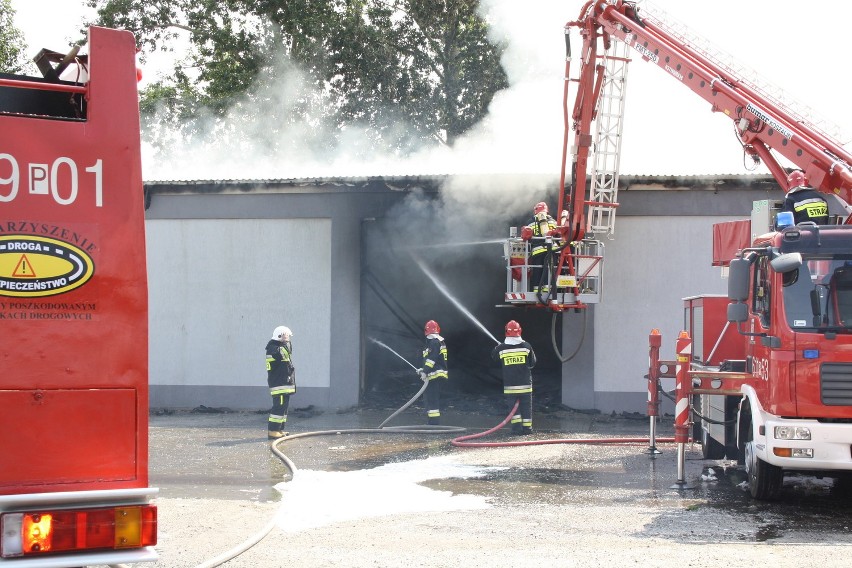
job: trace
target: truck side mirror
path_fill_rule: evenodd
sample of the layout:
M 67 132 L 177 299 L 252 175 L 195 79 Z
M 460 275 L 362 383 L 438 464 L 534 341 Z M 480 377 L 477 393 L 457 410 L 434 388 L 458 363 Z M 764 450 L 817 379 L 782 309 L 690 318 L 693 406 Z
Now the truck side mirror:
M 750 261 L 743 259 L 732 259 L 729 264 L 728 283 L 728 298 L 733 302 L 744 302 L 748 299 L 749 285 L 749 277 Z
M 775 272 L 784 273 L 790 272 L 802 266 L 803 260 L 801 253 L 796 252 L 794 253 L 787 253 L 779 255 L 770 261 L 770 265 Z
M 727 308 L 727 321 L 734 323 L 742 323 L 748 320 L 748 306 L 744 303 L 730 303 Z

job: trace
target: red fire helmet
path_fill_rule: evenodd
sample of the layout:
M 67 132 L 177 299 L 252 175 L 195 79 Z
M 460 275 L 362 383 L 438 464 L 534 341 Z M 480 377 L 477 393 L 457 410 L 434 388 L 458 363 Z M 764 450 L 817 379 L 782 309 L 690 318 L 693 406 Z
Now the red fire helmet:
M 548 207 L 546 203 L 544 202 L 538 202 L 534 207 L 534 212 L 535 214 L 542 213 L 540 212 L 548 213 Z
M 805 175 L 801 170 L 795 170 L 788 174 L 787 181 L 787 188 L 788 190 L 793 188 L 807 185 L 808 183 L 807 177 Z
M 515 320 L 511 320 L 506 324 L 505 329 L 505 335 L 508 337 L 520 337 L 521 335 L 522 329 L 519 323 Z
M 427 335 L 440 333 L 440 326 L 435 320 L 430 320 L 426 322 L 424 329 L 424 334 Z

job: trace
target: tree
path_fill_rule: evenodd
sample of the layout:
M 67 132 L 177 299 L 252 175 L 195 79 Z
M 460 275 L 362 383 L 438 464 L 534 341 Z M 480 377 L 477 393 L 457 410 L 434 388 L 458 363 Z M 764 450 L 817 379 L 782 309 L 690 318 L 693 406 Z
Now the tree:
M 14 18 L 15 12 L 11 6 L 10 0 L 0 0 L 0 72 L 19 74 L 23 73 L 29 66 L 25 53 L 27 46 L 22 33 L 14 24 Z
M 174 75 L 147 89 L 142 96 L 142 113 L 150 118 L 156 108 L 161 118 L 182 125 L 185 135 L 203 135 L 200 116 L 223 116 L 238 104 L 256 104 L 272 114 L 267 124 L 284 126 L 295 121 L 312 121 L 334 132 L 360 126 L 374 145 L 402 153 L 425 142 L 450 144 L 484 116 L 494 93 L 508 85 L 499 61 L 502 47 L 488 42 L 486 21 L 477 13 L 479 0 L 88 0 L 89 5 L 98 10 L 98 24 L 132 30 L 144 51 L 171 50 L 180 36 L 189 37 L 189 51 L 176 68 Z M 276 111 L 275 90 L 269 88 L 281 73 L 295 65 L 306 89 L 286 106 L 286 112 Z

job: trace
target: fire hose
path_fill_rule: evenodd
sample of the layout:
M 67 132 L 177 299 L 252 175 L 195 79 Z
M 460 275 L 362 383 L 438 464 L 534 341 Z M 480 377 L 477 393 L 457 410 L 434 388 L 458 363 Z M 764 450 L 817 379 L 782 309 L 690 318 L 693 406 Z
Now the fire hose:
M 605 444 L 622 445 L 645 444 L 650 443 L 650 438 L 646 437 L 614 438 L 570 438 L 491 442 L 468 442 L 471 440 L 484 437 L 496 431 L 505 426 L 516 412 L 520 404 L 520 399 L 516 399 L 513 408 L 500 424 L 486 431 L 455 438 L 451 442 L 452 446 L 461 447 L 504 447 L 555 444 Z M 668 438 L 656 438 L 656 442 L 676 442 L 674 437 Z
M 428 385 L 428 381 L 423 381 L 423 386 L 408 402 L 384 420 L 378 428 L 366 428 L 317 431 L 287 435 L 273 441 L 270 446 L 272 453 L 276 455 L 289 470 L 293 479 L 298 471 L 296 466 L 277 446 L 285 441 L 308 437 L 319 436 L 372 433 L 393 434 L 430 434 L 464 432 L 466 428 L 454 426 L 430 425 L 408 426 L 383 426 L 406 409 L 418 398 L 422 395 Z M 200 564 L 195 568 L 213 568 L 225 563 L 246 551 L 266 537 L 277 525 L 277 514 L 259 531 L 238 545 Z
M 270 446 L 271 452 L 278 457 L 291 473 L 291 479 L 295 477 L 298 470 L 296 466 L 277 446 L 283 442 L 300 438 L 349 434 L 379 433 L 384 434 L 430 434 L 450 432 L 463 432 L 467 428 L 452 426 L 429 425 L 384 427 L 386 423 L 410 406 L 425 390 L 429 382 L 425 381 L 423 387 L 402 407 L 389 416 L 378 428 L 366 428 L 316 431 L 287 435 L 272 442 Z M 508 415 L 497 425 L 485 431 L 455 438 L 449 443 L 456 447 L 505 447 L 556 444 L 602 444 L 623 445 L 646 444 L 650 442 L 650 437 L 603 438 L 573 438 L 488 442 L 470 442 L 493 433 L 507 424 L 515 414 L 520 404 L 519 397 Z M 261 530 L 235 547 L 197 566 L 196 568 L 214 568 L 232 559 L 258 543 L 274 529 L 277 524 L 277 513 Z M 656 438 L 657 442 L 674 442 L 675 438 Z

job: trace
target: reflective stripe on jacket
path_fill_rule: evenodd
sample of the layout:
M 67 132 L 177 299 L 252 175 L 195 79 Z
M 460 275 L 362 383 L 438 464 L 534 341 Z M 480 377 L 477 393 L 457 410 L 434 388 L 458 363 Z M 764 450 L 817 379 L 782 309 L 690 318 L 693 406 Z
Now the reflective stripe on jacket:
M 523 394 L 532 392 L 532 381 L 531 370 L 536 364 L 535 354 L 530 344 L 522 339 L 510 337 L 495 347 L 492 353 L 492 360 L 500 362 L 502 369 L 504 389 L 504 394 L 511 395 Z
M 794 222 L 797 224 L 804 221 L 812 221 L 818 224 L 825 224 L 828 220 L 828 207 L 827 202 L 821 193 L 811 188 L 804 187 L 800 188 L 795 188 L 786 194 L 782 210 L 794 213 Z
M 535 256 L 546 252 L 547 248 L 545 245 L 545 238 L 547 234 L 555 230 L 557 226 L 556 220 L 549 216 L 543 221 L 534 220 L 526 226 L 532 229 L 531 250 L 531 256 Z
M 274 395 L 283 394 L 292 394 L 296 390 L 295 386 L 294 369 L 291 358 L 292 346 L 291 342 L 283 342 L 275 340 L 270 340 L 266 347 L 266 367 L 268 374 L 268 385 L 270 389 L 270 394 Z
M 439 334 L 431 334 L 426 337 L 426 345 L 423 350 L 422 354 L 423 358 L 423 370 L 426 374 L 427 380 L 440 379 L 438 378 L 448 379 L 447 350 L 444 340 Z

